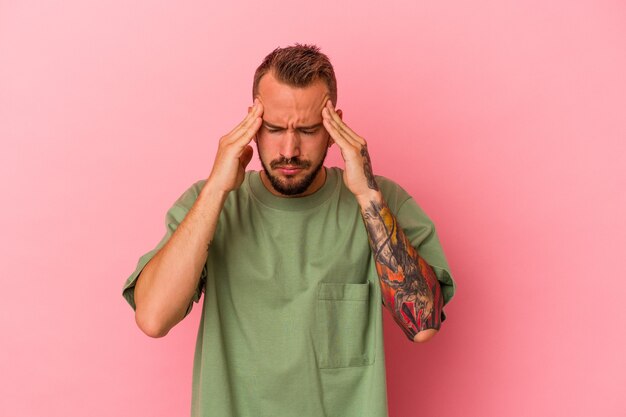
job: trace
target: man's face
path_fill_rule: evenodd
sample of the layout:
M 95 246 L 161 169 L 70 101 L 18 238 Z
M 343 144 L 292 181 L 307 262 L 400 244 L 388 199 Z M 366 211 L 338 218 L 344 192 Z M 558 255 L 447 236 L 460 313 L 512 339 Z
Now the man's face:
M 263 123 L 258 132 L 256 140 L 260 159 L 264 169 L 261 178 L 266 187 L 276 195 L 289 196 L 303 196 L 313 193 L 323 185 L 325 180 L 325 171 L 322 167 L 328 148 L 333 142 L 323 125 L 321 112 L 329 97 L 328 90 L 324 81 L 320 80 L 305 88 L 295 88 L 279 82 L 270 71 L 260 81 L 257 96 L 263 105 Z

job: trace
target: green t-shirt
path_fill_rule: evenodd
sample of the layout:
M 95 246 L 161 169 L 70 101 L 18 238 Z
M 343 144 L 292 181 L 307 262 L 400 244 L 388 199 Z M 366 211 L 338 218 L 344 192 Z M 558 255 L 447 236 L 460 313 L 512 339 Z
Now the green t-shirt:
M 358 204 L 343 182 L 341 168 L 328 168 L 325 185 L 314 194 L 299 198 L 283 198 L 272 195 L 263 185 L 258 172 L 247 172 L 242 187 L 229 194 L 219 219 L 214 239 L 193 300 L 197 302 L 204 291 L 203 310 L 197 338 L 193 371 L 192 416 L 283 417 L 387 417 L 387 406 L 382 324 L 382 301 L 378 278 Z M 437 274 L 446 304 L 454 293 L 454 284 L 432 223 L 409 195 L 390 180 L 377 176 L 378 184 L 389 206 L 412 243 Z M 170 237 L 192 206 L 204 184 L 204 180 L 195 183 L 175 203 L 166 216 L 167 233 L 154 250 L 144 255 L 124 286 L 123 295 L 134 309 L 134 284 L 141 270 Z

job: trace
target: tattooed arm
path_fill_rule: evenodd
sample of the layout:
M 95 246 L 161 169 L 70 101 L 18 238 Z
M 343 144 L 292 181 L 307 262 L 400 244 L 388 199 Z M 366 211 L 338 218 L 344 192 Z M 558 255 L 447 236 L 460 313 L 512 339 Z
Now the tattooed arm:
M 401 327 L 408 338 L 414 341 L 425 341 L 431 338 L 440 327 L 443 302 L 441 289 L 433 270 L 417 252 L 411 244 L 392 213 L 380 195 L 360 207 L 367 230 L 380 282 L 384 305 L 390 310 L 394 319 Z
M 408 239 L 387 205 L 375 181 L 365 140 L 352 131 L 341 119 L 341 111 L 335 111 L 330 100 L 323 111 L 324 126 L 334 141 L 339 147 L 346 166 L 344 173 L 344 181 L 359 203 L 369 239 L 379 277 L 384 304 L 410 340 L 420 342 L 429 340 L 440 329 L 443 301 L 441 289 L 433 270 L 417 252 Z

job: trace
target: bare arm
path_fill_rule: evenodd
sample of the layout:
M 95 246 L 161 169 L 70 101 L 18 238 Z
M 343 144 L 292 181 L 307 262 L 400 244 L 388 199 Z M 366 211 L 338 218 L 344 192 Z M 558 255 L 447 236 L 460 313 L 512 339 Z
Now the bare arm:
M 208 251 L 226 195 L 218 190 L 212 189 L 211 185 L 207 182 L 189 212 L 168 241 L 146 265 L 139 276 L 135 286 L 136 322 L 143 332 L 152 337 L 161 337 L 166 335 L 172 327 L 182 320 L 191 302 L 194 292 L 198 285 L 202 270 L 207 257 Z
M 361 211 L 367 230 L 379 278 L 385 306 L 390 310 L 394 319 L 400 326 L 410 340 L 419 342 L 429 340 L 441 326 L 441 315 L 443 300 L 441 289 L 433 270 L 413 247 L 392 213 L 380 195 L 373 194 L 368 203 L 363 203 Z
M 252 148 L 249 144 L 261 124 L 262 105 L 256 102 L 244 120 L 228 134 L 221 138 L 212 171 L 193 206 L 168 241 L 146 265 L 137 279 L 134 296 L 136 307 L 135 317 L 137 324 L 143 332 L 152 337 L 161 337 L 166 335 L 185 315 L 199 281 L 217 225 L 219 217 L 228 193 L 241 185 L 245 174 L 245 169 L 252 157 Z
M 340 149 L 345 163 L 344 181 L 359 203 L 380 281 L 380 285 L 385 305 L 410 340 L 420 342 L 429 340 L 440 329 L 443 300 L 440 286 L 432 269 L 412 246 L 393 214 L 389 209 L 375 181 L 365 140 L 352 131 L 341 119 L 341 112 L 335 111 L 330 100 L 323 112 L 324 126 Z

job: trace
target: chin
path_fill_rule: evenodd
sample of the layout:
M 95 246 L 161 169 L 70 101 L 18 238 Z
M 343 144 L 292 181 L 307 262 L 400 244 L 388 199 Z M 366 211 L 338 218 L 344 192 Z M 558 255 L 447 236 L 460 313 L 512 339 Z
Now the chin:
M 279 174 L 275 175 L 273 174 L 267 175 L 274 190 L 279 193 L 286 196 L 298 196 L 307 192 L 310 188 L 315 179 L 316 176 L 314 172 L 303 172 L 295 176 L 282 176 Z

